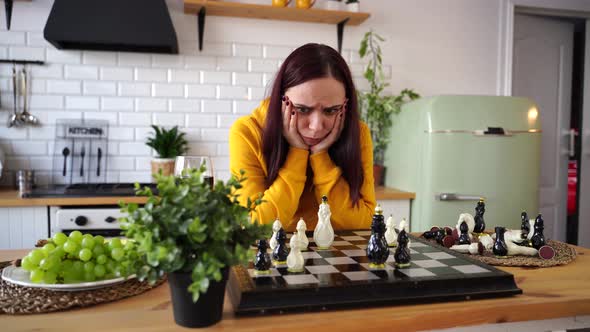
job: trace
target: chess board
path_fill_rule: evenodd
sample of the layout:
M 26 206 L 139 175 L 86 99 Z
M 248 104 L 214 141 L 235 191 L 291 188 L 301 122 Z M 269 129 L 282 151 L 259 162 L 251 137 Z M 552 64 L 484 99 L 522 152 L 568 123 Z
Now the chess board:
M 305 271 L 300 273 L 288 272 L 286 266 L 273 267 L 268 275 L 256 275 L 251 261 L 248 266 L 236 266 L 231 269 L 228 286 L 230 296 L 236 315 L 259 314 L 322 310 L 346 307 L 365 307 L 371 305 L 381 305 L 423 303 L 453 300 L 463 300 L 509 296 L 523 293 L 515 284 L 513 275 L 410 235 L 411 267 L 400 269 L 394 267 L 393 247 L 384 269 L 371 269 L 366 254 L 366 248 L 371 231 L 347 231 L 337 233 L 331 248 L 327 250 L 318 250 L 313 242 L 312 234 L 308 232 L 309 244 L 308 251 L 302 252 L 305 260 Z

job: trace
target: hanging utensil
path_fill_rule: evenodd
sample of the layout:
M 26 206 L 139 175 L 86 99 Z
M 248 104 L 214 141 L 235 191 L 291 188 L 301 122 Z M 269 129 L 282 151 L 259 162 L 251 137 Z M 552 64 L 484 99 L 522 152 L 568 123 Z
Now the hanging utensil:
M 13 115 L 11 116 L 9 120 L 8 127 L 20 126 L 21 124 L 19 116 L 17 110 L 17 95 L 18 91 L 17 76 L 16 66 L 14 64 L 13 66 L 13 72 L 12 76 L 13 86 L 13 99 L 14 103 L 13 108 Z
M 102 150 L 99 146 L 97 153 L 97 169 L 96 176 L 99 177 L 100 175 L 101 158 L 102 156 Z
M 33 115 L 28 112 L 28 84 L 27 73 L 24 66 L 21 71 L 21 91 L 20 91 L 23 96 L 23 112 L 19 115 L 20 121 L 26 124 L 37 125 L 39 120 Z
M 62 174 L 64 176 L 66 176 L 67 164 L 67 157 L 69 156 L 70 152 L 69 148 L 67 147 L 66 147 L 62 150 L 62 154 L 64 157 L 63 171 Z
M 82 146 L 80 154 L 81 159 L 80 168 L 80 177 L 83 177 L 84 175 L 84 164 L 85 150 L 85 146 Z
M 12 11 L 13 5 L 13 0 L 5 0 L 5 10 L 6 22 L 7 30 L 10 30 L 11 22 Z

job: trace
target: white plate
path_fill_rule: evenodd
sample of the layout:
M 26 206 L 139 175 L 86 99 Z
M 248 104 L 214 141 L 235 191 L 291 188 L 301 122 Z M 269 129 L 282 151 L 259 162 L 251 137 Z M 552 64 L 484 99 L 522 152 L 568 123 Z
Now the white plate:
M 2 274 L 2 279 L 11 283 L 23 286 L 37 288 L 41 288 L 58 291 L 78 291 L 96 289 L 113 285 L 125 281 L 126 279 L 122 277 L 112 279 L 90 282 L 67 284 L 55 284 L 33 283 L 29 277 L 30 272 L 27 271 L 20 267 L 8 266 L 3 269 Z M 135 276 L 133 275 L 128 278 L 132 278 Z

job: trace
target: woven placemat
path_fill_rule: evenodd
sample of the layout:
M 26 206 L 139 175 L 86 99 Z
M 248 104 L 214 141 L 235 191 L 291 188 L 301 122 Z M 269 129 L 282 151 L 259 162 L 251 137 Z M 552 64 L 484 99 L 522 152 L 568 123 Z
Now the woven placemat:
M 38 288 L 25 287 L 13 284 L 0 279 L 0 314 L 26 314 L 45 313 L 66 310 L 71 308 L 92 306 L 97 304 L 109 302 L 140 294 L 146 291 L 161 285 L 167 278 L 163 278 L 153 285 L 151 285 L 147 282 L 141 282 L 136 279 L 130 279 L 114 285 L 103 288 L 91 290 L 66 292 L 62 291 L 55 291 Z M 2 269 L 11 263 L 5 262 L 0 262 L 0 274 L 2 273 Z
M 496 258 L 491 251 L 486 251 L 481 255 L 468 255 L 469 257 L 480 261 L 490 265 L 520 267 L 548 267 L 567 264 L 571 262 L 576 258 L 577 254 L 574 248 L 565 243 L 553 240 L 549 240 L 545 243 L 555 249 L 555 257 L 551 259 L 543 259 L 537 256 L 510 256 L 507 258 Z

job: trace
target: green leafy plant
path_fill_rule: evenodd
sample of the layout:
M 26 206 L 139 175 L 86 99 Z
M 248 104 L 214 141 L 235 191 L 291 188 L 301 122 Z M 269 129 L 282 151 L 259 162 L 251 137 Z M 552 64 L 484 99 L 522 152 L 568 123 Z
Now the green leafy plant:
M 361 59 L 368 58 L 368 63 L 364 72 L 364 76 L 370 84 L 370 88 L 368 92 L 358 92 L 359 108 L 361 114 L 361 118 L 368 126 L 370 130 L 373 143 L 373 150 L 374 164 L 379 165 L 383 164 L 385 150 L 389 141 L 391 125 L 393 124 L 391 115 L 399 113 L 403 104 L 410 101 L 421 97 L 411 89 L 403 89 L 399 95 L 384 95 L 385 88 L 389 86 L 385 79 L 382 67 L 382 54 L 379 42 L 385 41 L 383 38 L 371 30 L 365 34 L 361 42 L 359 52 Z
M 252 202 L 248 199 L 248 208 L 239 204 L 235 190 L 241 188 L 244 177 L 243 171 L 239 178 L 232 177 L 228 182 L 217 181 L 212 189 L 202 178 L 205 169 L 204 165 L 199 169 L 186 169 L 181 176 L 164 176 L 156 173 L 158 196 L 154 195 L 149 187 L 140 188 L 139 184 L 135 184 L 137 195 L 147 196 L 147 201 L 142 208 L 135 203 L 121 204 L 122 211 L 128 215 L 120 218 L 125 235 L 136 242 L 138 258 L 133 262 L 134 270 L 140 280 L 148 280 L 153 283 L 165 273 L 178 271 L 191 273 L 193 281 L 188 290 L 193 294 L 193 301 L 197 301 L 200 293 L 206 292 L 212 279 L 218 281 L 222 279 L 222 268 L 247 262 L 250 252 L 249 247 L 258 239 L 269 238 L 271 231 L 270 226 L 249 221 L 249 214 L 254 207 L 262 202 L 260 198 Z
M 174 126 L 171 130 L 166 130 L 165 128 L 152 125 L 154 132 L 153 137 L 149 137 L 146 144 L 155 150 L 160 158 L 174 158 L 188 151 L 188 143 L 185 138 L 185 133 L 178 130 L 178 126 Z

